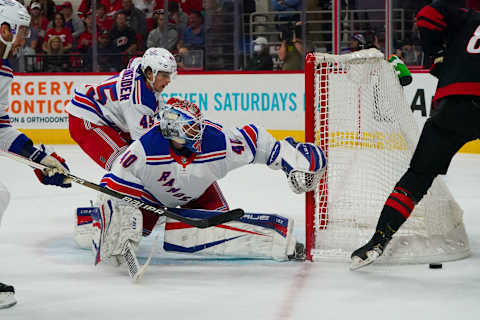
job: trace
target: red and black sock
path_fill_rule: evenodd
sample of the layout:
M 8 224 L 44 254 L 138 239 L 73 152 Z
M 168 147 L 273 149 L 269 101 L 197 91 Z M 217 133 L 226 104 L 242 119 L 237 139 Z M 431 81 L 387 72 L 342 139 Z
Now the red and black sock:
M 394 189 L 386 201 L 380 216 L 377 226 L 377 230 L 379 230 L 390 236 L 392 236 L 409 217 L 414 208 L 415 204 L 411 195 L 408 191 L 400 187 L 395 187 Z

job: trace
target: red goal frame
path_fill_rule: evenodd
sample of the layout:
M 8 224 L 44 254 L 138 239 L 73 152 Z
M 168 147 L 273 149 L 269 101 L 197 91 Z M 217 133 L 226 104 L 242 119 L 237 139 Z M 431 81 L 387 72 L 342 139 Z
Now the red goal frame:
M 310 53 L 306 55 L 305 64 L 305 142 L 317 143 L 323 149 L 326 159 L 328 159 L 328 120 L 327 116 L 328 100 L 328 86 L 322 86 L 318 93 L 320 97 L 318 106 L 315 106 L 315 82 L 320 80 L 320 85 L 324 85 L 328 81 L 328 77 L 326 69 L 322 69 L 321 73 L 317 74 L 315 59 L 314 54 Z M 315 192 L 311 191 L 306 194 L 305 206 L 306 210 L 305 224 L 306 238 L 306 259 L 312 261 L 311 251 L 314 247 L 315 241 L 315 233 L 316 205 Z M 328 165 L 327 165 L 323 176 L 319 184 L 319 201 L 322 212 L 318 212 L 320 222 L 318 225 L 319 229 L 326 229 L 328 222 L 328 214 L 327 210 L 328 197 L 328 193 L 326 189 L 328 174 L 327 176 Z M 320 117 L 318 120 L 320 126 L 327 129 L 319 133 L 317 138 L 315 131 L 316 123 L 315 114 L 315 108 L 319 108 Z

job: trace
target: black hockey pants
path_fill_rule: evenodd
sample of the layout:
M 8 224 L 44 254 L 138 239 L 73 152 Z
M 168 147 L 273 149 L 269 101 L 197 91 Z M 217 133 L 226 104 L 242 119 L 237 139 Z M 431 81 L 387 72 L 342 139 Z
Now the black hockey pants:
M 409 191 L 413 197 L 415 202 L 420 201 L 429 189 L 435 177 L 440 174 L 446 174 L 452 158 L 459 149 L 467 142 L 480 138 L 480 97 L 474 96 L 449 96 L 441 99 L 438 103 L 438 107 L 432 112 L 430 117 L 426 122 L 423 128 L 421 135 L 410 164 L 410 167 L 396 185 Z

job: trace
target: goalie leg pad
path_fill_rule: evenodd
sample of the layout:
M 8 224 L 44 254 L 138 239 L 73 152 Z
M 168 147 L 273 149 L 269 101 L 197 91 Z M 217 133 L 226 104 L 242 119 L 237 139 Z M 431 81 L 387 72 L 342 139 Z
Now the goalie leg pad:
M 93 222 L 92 215 L 100 216 L 100 212 L 95 212 L 101 209 L 98 207 L 80 207 L 76 209 L 74 216 L 74 240 L 77 246 L 82 249 L 86 249 L 90 250 L 92 246 L 92 242 L 95 231 L 95 227 L 93 226 Z M 159 219 L 159 216 L 146 210 L 140 209 L 142 213 L 143 227 L 143 236 L 148 236 L 152 231 L 154 227 Z
M 255 213 L 247 213 L 238 220 L 205 229 L 198 229 L 169 218 L 165 226 L 164 247 L 165 251 L 172 251 L 184 253 L 251 258 L 264 258 L 285 261 L 294 253 L 296 241 L 292 233 L 294 223 L 293 219 L 271 214 Z M 219 213 L 214 211 L 200 210 L 177 209 L 184 215 L 204 218 Z
M 95 255 L 95 265 L 106 260 L 113 260 L 115 265 L 119 261 L 118 257 L 122 255 L 123 249 L 127 241 L 130 241 L 135 250 L 139 246 L 142 234 L 142 229 L 143 221 L 141 212 L 137 209 L 125 204 L 120 201 L 111 199 L 103 194 L 99 196 L 99 210 L 92 213 L 94 232 L 92 243 L 92 248 Z
M 10 194 L 7 188 L 0 182 L 0 225 L 1 223 L 2 217 L 5 211 L 8 206 L 10 199 Z
M 94 232 L 93 222 L 92 215 L 96 215 L 99 216 L 99 212 L 100 208 L 96 207 L 80 207 L 75 210 L 74 219 L 74 240 L 78 247 L 85 249 L 91 249 Z

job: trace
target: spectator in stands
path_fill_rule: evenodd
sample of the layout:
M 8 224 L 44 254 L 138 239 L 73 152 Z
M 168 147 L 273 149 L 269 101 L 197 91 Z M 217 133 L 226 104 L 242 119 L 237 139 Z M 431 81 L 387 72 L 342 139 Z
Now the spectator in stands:
M 160 47 L 172 51 L 176 49 L 176 45 L 178 41 L 178 34 L 174 27 L 168 24 L 164 11 L 160 10 L 157 20 L 157 27 L 150 32 L 148 36 L 147 43 L 147 48 L 156 47 Z
M 182 35 L 183 33 L 186 29 L 188 25 L 189 21 L 189 15 L 188 15 L 181 11 L 178 3 L 173 1 L 169 1 L 168 4 L 168 21 L 170 24 L 174 24 L 179 35 Z
M 114 24 L 110 34 L 110 38 L 112 41 L 112 51 L 117 54 L 112 60 L 118 71 L 127 66 L 129 56 L 132 56 L 136 54 L 137 46 L 137 40 L 135 31 L 127 25 L 127 16 L 124 11 L 119 11 L 116 15 Z M 124 58 L 120 55 L 128 55 Z
M 395 43 L 397 49 L 395 50 L 395 54 L 400 57 L 401 60 L 407 65 L 421 65 L 422 63 L 423 57 L 423 53 L 422 48 L 414 44 L 397 42 L 398 43 Z
M 65 27 L 65 19 L 62 13 L 56 13 L 54 17 L 54 22 L 53 20 L 54 27 L 47 30 L 42 46 L 43 51 L 47 52 L 48 48 L 48 42 L 51 37 L 56 36 L 60 37 L 62 41 L 62 48 L 63 52 L 67 52 L 71 50 L 73 41 L 72 40 L 72 35 L 69 29 Z
M 258 37 L 253 43 L 253 54 L 251 58 L 247 62 L 246 70 L 273 70 L 273 61 L 271 56 L 269 52 L 268 42 L 266 38 L 262 37 Z
M 44 58 L 44 68 L 46 72 L 62 72 L 66 71 L 68 67 L 67 58 L 64 54 L 63 40 L 58 36 L 54 35 L 50 37 L 46 43 L 45 47 L 46 55 Z
M 365 37 L 360 33 L 354 33 L 351 38 L 350 47 L 346 48 L 342 48 L 341 52 L 342 54 L 349 53 L 364 49 L 366 48 L 367 44 Z
M 145 14 L 134 6 L 132 0 L 122 0 L 122 11 L 125 13 L 129 27 L 132 28 L 139 37 L 140 43 L 137 42 L 141 51 L 145 45 L 148 33 L 148 29 Z
M 192 11 L 197 11 L 201 12 L 203 9 L 203 0 L 169 0 L 169 6 L 171 5 L 170 3 L 176 3 L 175 7 L 177 11 L 180 11 L 184 13 L 188 16 Z M 161 9 L 165 9 L 164 6 L 164 2 L 163 0 L 157 1 L 157 3 L 154 9 L 157 10 Z M 169 8 L 168 12 L 172 11 L 174 11 Z
M 205 31 L 203 22 L 203 18 L 200 12 L 195 11 L 190 14 L 189 19 L 189 25 L 182 34 L 178 44 L 178 49 L 185 47 L 189 49 L 203 49 L 205 40 Z
M 271 5 L 273 10 L 281 12 L 292 11 L 300 11 L 302 8 L 302 0 L 271 0 Z M 298 13 L 294 13 L 290 12 L 291 13 L 280 13 L 275 16 L 275 20 L 284 22 L 293 21 L 298 21 L 300 17 Z
M 107 15 L 112 16 L 114 17 L 118 11 L 120 11 L 122 8 L 122 0 L 100 0 L 101 3 L 104 4 L 105 8 L 105 13 L 106 11 Z
M 42 14 L 41 9 L 41 4 L 38 2 L 32 2 L 30 6 L 31 22 L 31 32 L 37 36 L 36 43 L 34 42 L 30 43 L 30 46 L 37 52 L 41 52 L 41 44 L 45 36 L 48 24 L 47 18 Z
M 133 2 L 135 7 L 144 13 L 146 19 L 148 20 L 152 19 L 153 13 L 155 11 L 155 7 L 157 4 L 155 0 L 134 0 Z
M 379 34 L 377 32 L 374 36 L 374 40 L 373 44 L 375 48 L 376 48 L 382 52 L 385 52 L 385 39 L 383 34 Z
M 110 32 L 107 30 L 101 30 L 98 35 L 97 57 L 98 69 L 92 71 L 97 72 L 114 72 L 118 70 L 118 66 L 114 66 L 115 60 L 116 58 L 112 59 L 113 49 L 111 43 L 110 36 Z M 87 70 L 92 70 L 92 59 L 93 53 L 91 45 L 87 50 L 87 55 L 86 64 Z
M 83 33 L 79 36 L 77 45 L 76 49 L 80 52 L 82 53 L 86 53 L 91 46 L 92 44 L 93 24 L 93 20 L 92 11 L 90 10 L 86 13 L 85 22 L 86 27 Z
M 278 52 L 278 56 L 282 63 L 282 70 L 302 70 L 303 68 L 304 52 L 302 42 L 299 36 L 298 28 L 291 31 L 290 35 L 282 34 L 282 43 L 280 48 Z M 300 24 L 298 21 L 297 26 Z
M 111 30 L 113 25 L 114 20 L 112 16 L 106 14 L 105 7 L 106 6 L 102 3 L 97 3 L 96 11 L 96 15 L 97 27 L 100 30 Z
M 72 5 L 70 1 L 66 1 L 59 7 L 61 8 L 60 13 L 64 14 L 65 20 L 65 27 L 66 27 L 71 31 L 74 44 L 75 45 L 78 38 L 85 30 L 85 27 L 83 22 L 78 16 L 76 13 L 73 13 Z
M 25 38 L 25 44 L 22 49 L 24 58 L 25 66 L 25 72 L 31 72 L 35 71 L 36 55 L 36 51 L 39 46 L 39 43 L 41 43 L 41 39 L 39 36 L 39 29 L 34 27 L 31 20 L 30 35 L 28 38 Z M 18 71 L 22 67 L 19 65 L 19 69 L 13 69 Z M 36 9 L 38 11 L 40 10 Z
M 77 10 L 79 16 L 83 18 L 85 18 L 87 14 L 91 9 L 92 5 L 92 0 L 81 0 L 81 2 Z M 97 1 L 97 7 L 100 2 L 101 1 Z
M 43 14 L 47 19 L 49 21 L 53 20 L 56 10 L 56 5 L 53 0 L 38 0 L 38 1 L 41 5 Z
M 177 0 L 181 7 L 183 12 L 187 15 L 189 15 L 194 11 L 196 11 L 201 12 L 203 8 L 202 7 L 203 0 L 191 0 L 187 1 L 181 0 Z
M 158 10 L 154 10 L 153 14 L 152 12 L 152 17 L 151 19 L 147 19 L 147 24 L 149 32 L 157 27 L 158 16 L 160 12 L 164 12 L 163 8 Z
M 98 61 L 100 69 L 99 71 L 108 72 L 113 72 L 117 70 L 112 64 L 111 55 L 113 51 L 110 34 L 108 30 L 104 30 L 99 34 L 98 45 Z

